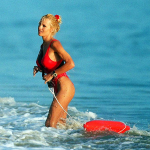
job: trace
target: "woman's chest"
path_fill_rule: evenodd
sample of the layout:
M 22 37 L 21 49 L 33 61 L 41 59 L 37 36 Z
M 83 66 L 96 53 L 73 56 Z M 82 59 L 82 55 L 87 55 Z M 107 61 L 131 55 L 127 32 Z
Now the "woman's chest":
M 43 49 L 43 59 L 46 59 L 44 58 L 49 59 L 56 62 L 59 61 L 60 61 L 61 57 L 59 56 L 57 52 L 56 52 L 50 47 L 46 48 L 48 49 Z

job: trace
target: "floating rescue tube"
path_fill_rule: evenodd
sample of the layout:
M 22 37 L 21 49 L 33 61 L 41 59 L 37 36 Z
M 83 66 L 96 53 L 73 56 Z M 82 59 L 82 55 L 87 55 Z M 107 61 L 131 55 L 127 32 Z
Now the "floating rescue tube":
M 124 122 L 115 121 L 99 120 L 95 120 L 87 122 L 83 125 L 84 129 L 88 132 L 95 131 L 103 131 L 107 130 L 105 131 L 110 131 L 120 133 L 118 134 L 124 133 L 129 130 L 130 130 L 130 127 L 123 123 Z

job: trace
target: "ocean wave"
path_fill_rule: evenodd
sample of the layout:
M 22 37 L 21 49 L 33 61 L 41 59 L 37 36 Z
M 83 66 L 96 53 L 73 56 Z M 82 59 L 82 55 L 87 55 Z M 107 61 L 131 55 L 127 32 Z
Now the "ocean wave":
M 16 104 L 15 100 L 13 99 L 15 98 L 9 97 L 3 97 L 5 98 L 0 98 L 0 104 L 7 104 L 11 105 L 11 106 Z
M 97 114 L 89 111 L 83 112 L 79 111 L 76 107 L 69 107 L 68 112 L 72 117 L 67 118 L 66 122 L 67 122 L 66 126 L 58 125 L 58 130 L 50 127 L 48 128 L 44 126 L 45 121 L 48 113 L 49 106 L 43 106 L 36 103 L 18 102 L 13 98 L 6 97 L 4 98 L 0 98 L 1 109 L 0 114 L 0 149 L 7 149 L 11 148 L 18 149 L 28 148 L 32 149 L 36 148 L 37 149 L 55 149 L 57 146 L 57 149 L 62 149 L 68 147 L 69 143 L 69 149 L 83 149 L 81 148 L 89 149 L 93 146 L 96 148 L 105 144 L 104 148 L 109 143 L 111 146 L 111 140 L 114 139 L 114 145 L 118 146 L 119 143 L 123 147 L 126 145 L 132 145 L 136 144 L 137 140 L 142 138 L 147 137 L 146 139 L 149 139 L 150 135 L 149 131 L 140 130 L 135 126 L 132 127 L 131 130 L 122 135 L 115 134 L 95 133 L 86 133 L 83 128 L 83 124 L 87 121 L 92 120 L 98 118 Z M 94 140 L 94 143 L 90 140 Z

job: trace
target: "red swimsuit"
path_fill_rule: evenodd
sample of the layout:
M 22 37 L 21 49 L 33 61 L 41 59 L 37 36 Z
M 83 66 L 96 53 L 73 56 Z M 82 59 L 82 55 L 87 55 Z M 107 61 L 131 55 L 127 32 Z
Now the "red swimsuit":
M 42 59 L 38 60 L 38 58 L 36 62 L 39 67 L 46 73 L 49 73 L 53 71 L 59 67 L 63 61 L 61 58 L 59 61 L 54 61 L 50 59 L 48 54 L 49 54 L 50 47 L 53 41 L 57 41 L 58 40 L 54 39 L 50 42 L 50 44 L 45 54 Z M 63 76 L 68 77 L 66 73 L 61 73 L 63 74 L 56 75 L 58 76 L 52 79 L 52 83 L 54 88 L 55 93 L 59 92 L 58 91 L 57 86 L 58 79 Z M 42 64 L 42 68 L 41 66 Z

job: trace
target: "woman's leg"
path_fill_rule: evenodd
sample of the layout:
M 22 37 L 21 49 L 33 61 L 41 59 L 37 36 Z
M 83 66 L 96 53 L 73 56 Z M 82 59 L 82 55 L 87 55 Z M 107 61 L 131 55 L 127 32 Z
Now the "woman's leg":
M 60 115 L 60 119 L 58 120 L 58 123 L 62 124 L 62 125 L 66 125 L 67 113 L 66 112 L 68 112 L 68 107 L 66 109 L 64 108 L 63 112 L 61 113 L 61 115 Z M 65 111 L 64 111 L 65 110 Z
M 69 78 L 65 77 L 61 77 L 60 79 L 59 77 L 58 84 L 58 92 L 56 96 L 57 98 L 57 100 L 54 98 L 54 99 L 51 105 L 47 119 L 45 125 L 48 127 L 52 127 L 56 128 L 57 123 L 62 119 L 60 118 L 62 118 L 66 119 L 67 115 L 61 107 L 63 107 L 66 111 L 70 102 L 74 96 L 75 92 L 75 89 L 73 84 Z M 57 101 L 58 100 L 60 104 L 61 104 L 61 106 L 60 105 L 59 105 Z

